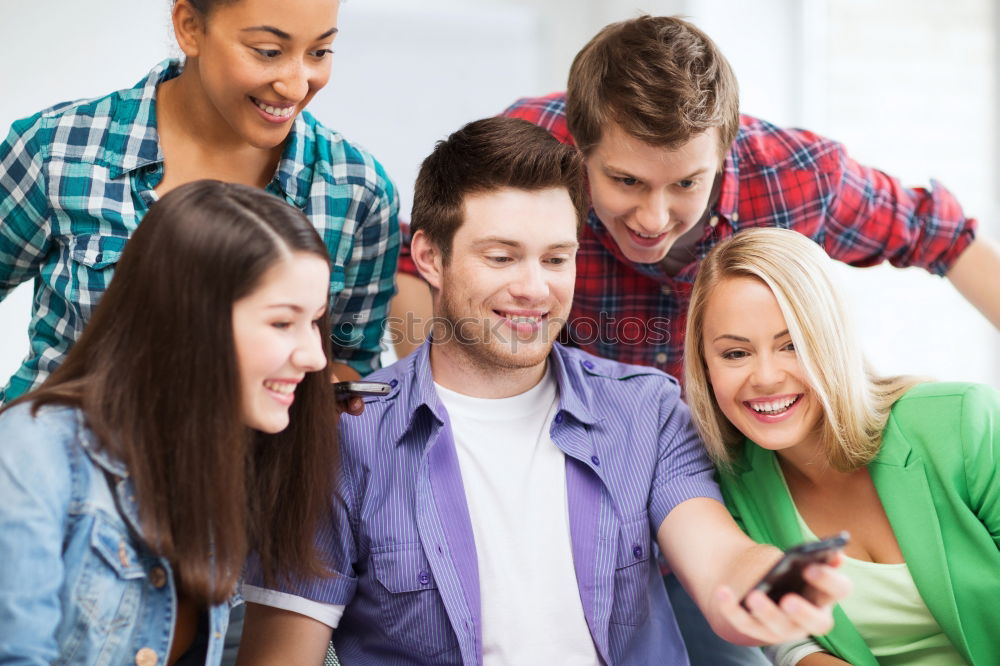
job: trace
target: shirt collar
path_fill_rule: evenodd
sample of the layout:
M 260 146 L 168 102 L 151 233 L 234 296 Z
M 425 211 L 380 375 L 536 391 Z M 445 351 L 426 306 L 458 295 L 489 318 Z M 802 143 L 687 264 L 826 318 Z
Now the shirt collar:
M 306 111 L 302 111 L 295 118 L 285 144 L 272 184 L 285 199 L 300 208 L 304 208 L 308 202 L 309 188 L 307 184 L 313 182 L 312 171 L 321 160 L 310 158 L 309 153 L 315 149 L 312 126 L 316 123 Z
M 179 75 L 184 67 L 177 59 L 167 59 L 157 65 L 132 88 L 120 92 L 113 103 L 110 121 L 119 128 L 135 128 L 131 131 L 111 134 L 121 139 L 113 139 L 105 149 L 105 157 L 110 168 L 110 178 L 116 178 L 132 171 L 164 162 L 157 129 L 156 102 L 157 85 Z M 304 117 L 308 114 L 303 111 L 294 120 L 271 186 L 289 201 L 302 209 L 307 203 L 309 190 L 300 184 L 311 182 L 311 174 L 306 173 L 310 160 L 305 159 L 315 142 L 310 141 L 310 122 Z
M 112 97 L 110 123 L 126 131 L 111 132 L 109 144 L 104 147 L 104 155 L 109 168 L 109 176 L 114 179 L 132 171 L 154 164 L 163 163 L 163 154 L 159 142 L 156 124 L 156 91 L 159 84 L 180 75 L 182 67 L 179 61 L 168 58 L 157 65 L 140 81 L 133 88 L 121 91 Z
M 405 421 L 401 430 L 397 445 L 405 439 L 405 435 L 423 418 L 432 417 L 442 424 L 448 422 L 447 414 L 435 388 L 429 360 L 431 341 L 425 341 L 415 352 L 393 366 L 395 378 L 398 383 L 400 405 L 395 408 Z M 568 414 L 580 423 L 593 424 L 599 420 L 590 408 L 591 394 L 585 380 L 587 372 L 585 359 L 574 357 L 572 350 L 555 343 L 548 359 L 559 390 L 559 411 Z M 393 379 L 384 374 L 377 379 Z
M 77 410 L 78 428 L 78 441 L 86 453 L 96 465 L 117 477 L 125 479 L 128 475 L 128 470 L 124 463 L 107 452 L 106 448 L 101 446 L 95 434 L 85 423 L 85 416 L 82 410 Z

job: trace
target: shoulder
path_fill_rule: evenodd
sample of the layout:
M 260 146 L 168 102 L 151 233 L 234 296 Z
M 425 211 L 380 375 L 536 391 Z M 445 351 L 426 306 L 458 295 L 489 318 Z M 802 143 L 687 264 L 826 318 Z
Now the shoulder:
M 558 356 L 565 379 L 564 384 L 574 391 L 597 412 L 643 411 L 651 408 L 650 400 L 658 400 L 661 407 L 673 408 L 680 400 L 680 386 L 675 378 L 655 368 L 625 363 L 596 356 L 580 349 L 556 344 L 552 351 Z
M 501 115 L 509 117 L 516 117 L 535 122 L 541 117 L 547 115 L 565 115 L 566 96 L 564 92 L 556 92 L 543 96 L 523 97 L 518 99 L 504 110 Z
M 756 117 L 741 115 L 740 128 L 732 149 L 741 166 L 778 169 L 823 170 L 836 168 L 846 152 L 840 143 L 807 130 L 795 128 L 782 128 Z
M 988 385 L 966 382 L 927 382 L 918 384 L 905 393 L 892 407 L 892 418 L 903 419 L 939 420 L 945 417 L 961 419 L 984 415 L 991 411 L 995 412 L 1000 401 L 1000 391 Z
M 302 143 L 300 158 L 333 182 L 338 183 L 346 183 L 363 186 L 378 196 L 390 198 L 395 196 L 395 187 L 382 164 L 369 152 L 362 147 L 347 140 L 342 134 L 325 126 L 307 111 L 303 111 L 300 116 L 302 120 Z
M 82 414 L 79 409 L 63 406 L 44 406 L 35 410 L 31 401 L 14 405 L 0 413 L 0 434 L 6 435 L 0 439 L 5 442 L 28 439 L 65 441 L 75 439 L 78 435 L 82 420 Z
M 926 453 L 933 458 L 959 458 L 975 454 L 976 448 L 995 441 L 1000 430 L 1000 391 L 988 385 L 962 382 L 929 382 L 914 386 L 893 405 L 882 446 L 891 445 L 897 440 L 904 440 L 911 446 Z M 946 445 L 957 440 L 957 445 Z
M 128 133 L 130 126 L 139 121 L 139 109 L 143 103 L 150 103 L 155 94 L 156 85 L 161 81 L 176 75 L 180 68 L 176 61 L 167 60 L 159 64 L 134 86 L 96 97 L 66 101 L 55 104 L 33 115 L 14 122 L 11 129 L 11 137 L 30 137 L 39 149 L 56 157 L 73 157 L 84 153 L 88 147 L 103 146 L 109 133 Z
M 566 125 L 566 96 L 564 92 L 556 92 L 544 96 L 519 98 L 500 114 L 507 117 L 519 118 L 540 126 L 547 130 L 560 142 L 573 145 L 573 140 Z
M 43 406 L 33 413 L 33 404 L 29 402 L 15 405 L 0 414 L 0 469 L 24 482 L 53 490 L 62 487 L 68 487 L 69 469 L 82 459 L 81 434 L 84 429 L 82 415 L 78 409 L 61 406 Z

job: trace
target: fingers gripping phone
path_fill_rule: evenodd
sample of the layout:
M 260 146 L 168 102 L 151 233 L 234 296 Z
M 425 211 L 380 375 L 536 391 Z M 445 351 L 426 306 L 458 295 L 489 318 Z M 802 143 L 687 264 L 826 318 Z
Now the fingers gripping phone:
M 836 553 L 849 542 L 849 533 L 844 531 L 832 537 L 799 545 L 787 550 L 784 555 L 751 590 L 760 590 L 766 594 L 777 604 L 785 594 L 792 593 L 803 595 L 808 585 L 802 575 L 804 569 L 812 564 L 828 564 Z M 746 607 L 746 596 L 742 602 Z
M 337 400 L 345 401 L 355 396 L 383 396 L 388 394 L 391 390 L 391 386 L 387 383 L 367 381 L 344 381 L 334 383 L 334 389 Z

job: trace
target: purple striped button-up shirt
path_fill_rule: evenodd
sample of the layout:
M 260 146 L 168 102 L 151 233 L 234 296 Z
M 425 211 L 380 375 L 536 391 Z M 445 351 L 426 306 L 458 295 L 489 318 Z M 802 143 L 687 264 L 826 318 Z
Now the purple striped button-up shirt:
M 389 396 L 367 399 L 363 416 L 342 418 L 342 484 L 334 499 L 334 521 L 317 536 L 338 575 L 328 580 L 302 581 L 281 590 L 320 602 L 347 605 L 333 640 L 344 664 L 482 664 L 482 635 L 477 557 L 464 488 L 448 417 L 433 387 L 427 343 L 417 353 L 368 377 L 394 386 Z M 565 455 L 573 563 L 585 617 L 598 652 L 605 664 L 687 664 L 687 657 L 656 564 L 655 533 L 673 507 L 692 497 L 721 498 L 709 463 L 674 379 L 653 368 L 622 364 L 556 345 L 549 358 L 559 386 L 559 408 L 551 426 L 551 438 Z M 259 584 L 251 570 L 248 582 Z

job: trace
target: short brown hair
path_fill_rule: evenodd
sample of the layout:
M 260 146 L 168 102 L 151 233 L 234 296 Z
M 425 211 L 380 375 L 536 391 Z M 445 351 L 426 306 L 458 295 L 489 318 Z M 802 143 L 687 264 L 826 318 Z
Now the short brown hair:
M 411 225 L 412 232 L 423 231 L 431 242 L 439 248 L 445 261 L 449 258 L 453 238 L 463 219 L 465 198 L 471 194 L 490 192 L 504 188 L 534 191 L 551 188 L 563 188 L 567 190 L 577 212 L 578 225 L 583 220 L 589 205 L 584 187 L 582 159 L 577 150 L 558 141 L 545 130 L 524 120 L 505 117 L 492 117 L 469 123 L 436 145 L 434 150 L 423 162 L 416 180 Z
M 608 123 L 616 123 L 629 135 L 654 146 L 675 148 L 713 127 L 719 129 L 720 155 L 723 159 L 736 136 L 739 126 L 739 97 L 737 81 L 727 60 L 709 37 L 693 25 L 677 17 L 657 17 L 645 15 L 631 20 L 610 24 L 600 31 L 576 56 L 570 69 L 566 102 L 568 128 L 581 151 L 587 155 L 599 142 Z

